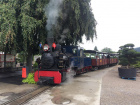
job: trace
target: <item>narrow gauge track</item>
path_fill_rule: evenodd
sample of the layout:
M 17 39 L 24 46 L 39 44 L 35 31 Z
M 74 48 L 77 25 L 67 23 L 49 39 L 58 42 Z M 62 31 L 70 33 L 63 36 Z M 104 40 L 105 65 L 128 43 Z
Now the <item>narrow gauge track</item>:
M 26 103 L 34 98 L 42 93 L 48 89 L 52 88 L 50 87 L 52 86 L 42 86 L 38 87 L 38 88 L 33 90 L 28 93 L 22 95 L 13 99 L 6 102 L 0 105 L 22 105 Z

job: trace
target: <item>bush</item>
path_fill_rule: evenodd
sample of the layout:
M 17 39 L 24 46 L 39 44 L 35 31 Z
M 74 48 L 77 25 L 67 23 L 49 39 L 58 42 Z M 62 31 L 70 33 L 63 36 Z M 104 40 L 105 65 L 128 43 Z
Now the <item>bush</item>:
M 38 68 L 38 65 L 36 61 L 33 65 L 33 68 Z
M 130 67 L 130 66 L 139 65 L 136 63 L 140 60 L 139 56 L 140 58 L 140 53 L 139 53 L 136 51 L 135 51 L 133 47 L 134 47 L 134 44 L 127 44 L 125 45 L 120 47 L 119 54 L 120 52 L 119 58 L 120 62 L 119 63 L 120 65 Z
M 134 65 L 132 65 L 136 68 L 140 68 L 140 61 L 136 61 L 138 62 Z
M 37 84 L 36 83 L 34 80 L 34 73 L 29 73 L 27 78 L 22 80 L 23 83 L 33 84 Z
M 38 63 L 36 61 L 35 64 L 33 66 L 34 71 L 37 71 L 38 69 Z

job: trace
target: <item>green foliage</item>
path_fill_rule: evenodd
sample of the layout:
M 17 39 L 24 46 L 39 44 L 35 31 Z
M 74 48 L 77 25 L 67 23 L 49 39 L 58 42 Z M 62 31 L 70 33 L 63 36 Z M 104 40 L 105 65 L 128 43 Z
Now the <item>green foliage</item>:
M 123 66 L 133 66 L 138 64 L 140 63 L 136 63 L 140 60 L 140 53 L 135 51 L 133 48 L 134 46 L 134 44 L 125 44 L 125 45 L 120 47 L 119 53 L 120 53 L 119 57 L 120 63 L 118 64 L 121 64 Z
M 20 63 L 24 63 L 26 60 L 26 56 L 24 51 L 20 51 L 22 52 L 18 53 L 18 58 Z
M 121 61 L 118 63 L 124 66 L 127 66 L 129 63 L 127 59 L 128 58 L 122 57 L 120 55 L 120 59 L 119 60 Z
M 45 5 L 51 0 L 18 0 L 20 1 L 12 0 L 2 0 L 0 6 L 0 14 L 1 12 L 0 21 L 1 26 L 0 31 L 0 35 L 1 43 L 6 44 L 8 41 L 10 45 L 17 49 L 17 52 L 24 51 L 28 54 L 29 52 L 34 54 L 34 53 L 38 52 L 38 45 L 40 41 L 44 42 L 45 41 L 47 32 L 45 31 L 45 27 L 47 18 L 44 13 L 44 9 Z M 79 42 L 77 41 L 82 42 L 82 36 L 85 35 L 87 39 L 87 40 L 92 39 L 93 41 L 93 37 L 96 36 L 96 21 L 92 12 L 91 6 L 90 4 L 91 0 L 83 0 L 85 1 L 77 0 L 64 0 L 62 6 L 61 11 L 59 14 L 58 23 L 57 27 L 54 27 L 54 36 L 57 42 L 60 38 L 60 37 L 65 29 L 66 29 L 70 30 L 66 33 L 65 32 L 66 37 L 65 44 L 69 45 L 72 44 L 76 44 Z
M 131 48 L 131 50 L 134 46 L 134 44 L 128 43 L 130 44 L 125 44 L 124 47 L 129 48 Z
M 38 68 L 38 65 L 36 61 L 33 66 L 34 68 Z
M 114 51 L 113 52 L 111 48 L 109 48 L 106 47 L 102 49 L 101 52 L 113 53 Z
M 94 48 L 95 51 L 98 51 L 98 49 L 96 45 Z
M 47 35 L 47 32 L 45 28 L 46 24 L 47 16 L 45 16 L 45 13 L 44 8 L 48 3 L 51 0 L 1 0 L 0 3 L 0 50 L 2 50 L 7 47 L 9 51 L 13 49 L 14 49 L 19 53 L 23 50 L 26 55 L 27 61 L 29 61 L 28 57 L 29 58 L 31 58 L 31 56 L 38 53 L 39 51 L 38 46 L 40 42 L 44 43 L 46 39 Z M 82 36 L 85 35 L 87 40 L 92 39 L 96 36 L 96 21 L 90 5 L 91 0 L 63 0 L 62 8 L 60 10 L 62 11 L 59 13 L 58 24 L 52 29 L 54 34 L 55 35 L 53 35 L 57 43 L 61 39 L 61 35 L 65 35 L 66 36 L 64 44 L 69 45 L 75 45 L 79 42 L 82 42 Z M 63 33 L 65 29 L 69 30 L 67 32 Z M 26 63 L 28 64 L 26 65 L 31 67 L 30 63 Z
M 33 54 L 35 54 L 39 52 L 38 46 L 40 42 L 45 40 L 46 38 L 46 33 L 47 33 L 45 29 L 46 21 L 46 19 L 44 11 L 44 7 L 49 0 L 3 0 L 1 1 L 0 2 L 0 50 L 3 50 L 3 52 L 5 47 L 9 51 L 13 49 L 15 49 L 19 54 L 22 50 L 24 52 L 26 56 L 25 56 L 28 63 L 27 64 L 28 67 L 31 68 L 31 60 L 28 59 L 31 58 Z
M 3 0 L 1 1 L 0 2 L 0 41 L 0 48 L 2 48 L 1 46 L 6 46 L 7 43 L 11 49 L 12 48 L 13 48 L 17 50 L 17 52 L 24 51 L 28 54 L 28 52 L 34 53 L 38 53 L 37 52 L 39 41 L 44 41 L 44 38 L 46 31 L 45 32 L 46 17 L 45 17 L 43 9 L 48 0 L 7 0 Z
M 45 14 L 43 10 L 45 5 L 48 1 L 49 0 L 27 0 L 29 1 L 25 1 L 21 2 L 22 6 L 18 9 L 21 9 L 19 16 L 20 21 L 21 19 L 20 23 L 22 30 L 22 34 L 21 32 L 23 42 L 25 42 L 22 45 L 24 49 L 24 51 L 26 51 L 34 54 L 38 53 L 38 46 L 40 41 L 44 41 L 44 40 L 46 37 L 45 33 L 46 35 L 45 27 L 46 21 Z
M 7 3 L 6 0 L 2 0 L 1 2 L 0 0 L 0 49 L 1 47 L 0 51 L 1 50 L 5 47 L 7 46 L 5 45 L 9 46 L 6 48 L 9 50 L 16 47 L 16 43 L 17 44 L 15 39 L 17 30 L 17 23 L 16 16 L 16 12 L 14 7 L 16 6 L 16 1 L 14 0 L 9 0 Z
M 22 80 L 23 83 L 33 84 L 37 84 L 36 83 L 34 80 L 34 73 L 29 73 L 27 78 Z
M 140 68 L 140 61 L 137 61 L 136 64 L 132 65 L 136 68 Z
M 33 65 L 34 71 L 37 71 L 38 69 L 38 65 L 36 61 Z
M 58 19 L 58 24 L 54 29 L 54 34 L 55 40 L 59 40 L 61 35 L 65 34 L 64 35 L 66 36 L 64 44 L 67 45 L 75 45 L 79 42 L 82 42 L 82 36 L 85 35 L 87 40 L 93 40 L 93 39 L 96 35 L 96 24 L 97 24 L 92 11 L 90 3 L 91 0 L 83 0 L 85 1 L 77 0 L 64 0 L 62 7 L 62 9 L 60 13 L 59 12 L 60 16 Z M 63 33 L 65 29 L 69 30 L 67 32 Z

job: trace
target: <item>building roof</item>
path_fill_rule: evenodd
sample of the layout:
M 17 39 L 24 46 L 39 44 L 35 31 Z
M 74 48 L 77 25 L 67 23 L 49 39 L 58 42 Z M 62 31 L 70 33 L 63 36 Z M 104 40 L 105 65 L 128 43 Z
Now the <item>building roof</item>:
M 96 53 L 96 51 L 92 50 L 84 50 L 84 53 Z

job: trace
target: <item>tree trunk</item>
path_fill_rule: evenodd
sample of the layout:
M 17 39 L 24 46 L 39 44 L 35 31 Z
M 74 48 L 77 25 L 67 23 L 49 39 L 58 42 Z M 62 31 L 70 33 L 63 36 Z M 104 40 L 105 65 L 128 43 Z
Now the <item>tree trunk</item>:
M 32 70 L 32 54 L 30 53 L 28 53 L 26 60 L 26 66 L 29 74 Z
M 6 68 L 6 57 L 7 51 L 5 47 L 4 54 L 4 71 Z

